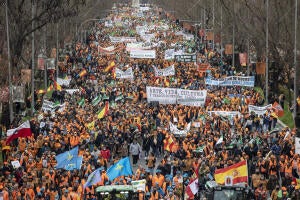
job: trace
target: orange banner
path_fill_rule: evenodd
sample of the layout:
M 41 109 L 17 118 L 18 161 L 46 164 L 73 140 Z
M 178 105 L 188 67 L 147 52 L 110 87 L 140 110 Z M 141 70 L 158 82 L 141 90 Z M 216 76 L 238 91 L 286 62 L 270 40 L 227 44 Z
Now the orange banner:
M 259 75 L 264 75 L 265 73 L 266 67 L 266 63 L 264 62 L 257 62 L 256 65 L 256 73 Z
M 240 65 L 243 66 L 247 66 L 247 53 L 240 53 L 239 55 Z
M 226 44 L 225 47 L 225 54 L 227 54 L 228 55 L 233 53 L 233 49 L 232 44 Z
M 207 32 L 207 40 L 214 40 L 214 33 L 212 32 Z

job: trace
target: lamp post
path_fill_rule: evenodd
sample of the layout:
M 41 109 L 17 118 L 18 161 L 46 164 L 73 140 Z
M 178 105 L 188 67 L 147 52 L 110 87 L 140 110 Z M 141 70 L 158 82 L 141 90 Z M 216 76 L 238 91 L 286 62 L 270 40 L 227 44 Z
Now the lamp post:
M 35 51 L 35 34 L 33 30 L 32 35 L 32 60 L 31 79 L 31 111 L 32 117 L 34 114 L 35 101 L 34 96 L 35 96 L 34 93 L 35 93 L 34 90 L 35 89 L 34 84 L 34 73 L 35 67 L 34 63 L 35 57 L 34 55 Z M 35 13 L 35 4 L 34 0 L 32 2 L 32 19 L 34 19 Z M 32 29 L 34 29 L 35 25 L 34 20 L 32 20 Z

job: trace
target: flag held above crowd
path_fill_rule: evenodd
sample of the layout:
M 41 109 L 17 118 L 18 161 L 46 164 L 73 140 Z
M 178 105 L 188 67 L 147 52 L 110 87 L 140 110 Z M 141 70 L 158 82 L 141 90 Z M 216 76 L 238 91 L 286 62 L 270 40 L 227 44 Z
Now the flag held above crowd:
M 129 157 L 126 157 L 120 160 L 109 168 L 107 171 L 107 176 L 108 176 L 110 181 L 111 181 L 120 176 L 127 176 L 132 175 L 132 170 L 130 162 Z
M 217 183 L 220 184 L 224 185 L 228 178 L 232 178 L 232 184 L 245 183 L 249 182 L 248 181 L 248 174 L 247 161 L 245 160 L 230 166 L 221 169 L 217 169 L 214 176 Z
M 55 158 L 57 162 L 56 169 L 62 169 L 69 170 L 80 169 L 82 164 L 82 160 L 83 158 L 82 156 L 78 156 L 79 147 L 77 145 L 76 147 L 70 150 L 63 153 L 57 155 Z
M 94 171 L 89 175 L 87 180 L 85 184 L 84 183 L 84 188 L 94 185 L 100 182 L 101 180 L 101 170 L 104 168 L 102 167 L 99 168 Z
M 6 141 L 7 144 L 11 142 L 13 140 L 20 137 L 28 137 L 32 136 L 32 130 L 31 132 L 30 122 L 27 120 L 18 127 L 13 129 L 9 129 L 7 132 L 7 137 L 8 137 Z

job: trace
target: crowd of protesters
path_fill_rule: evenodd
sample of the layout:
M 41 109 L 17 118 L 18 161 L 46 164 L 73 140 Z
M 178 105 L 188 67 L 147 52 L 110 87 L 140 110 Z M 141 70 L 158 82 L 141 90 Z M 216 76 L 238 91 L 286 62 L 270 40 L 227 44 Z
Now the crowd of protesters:
M 295 153 L 294 139 L 295 131 L 286 127 L 279 130 L 275 129 L 278 117 L 272 108 L 261 115 L 248 112 L 248 105 L 262 106 L 264 102 L 263 96 L 252 87 L 234 86 L 205 86 L 206 72 L 199 71 L 195 63 L 178 62 L 164 59 L 165 50 L 173 47 L 186 51 L 190 48 L 195 51 L 210 53 L 197 53 L 200 61 L 213 62 L 210 75 L 216 79 L 232 75 L 243 76 L 243 68 L 239 71 L 226 62 L 217 51 L 199 49 L 192 43 L 175 34 L 176 31 L 181 30 L 180 25 L 162 18 L 161 12 L 154 10 L 143 12 L 142 16 L 134 9 L 125 7 L 110 15 L 91 29 L 88 39 L 81 43 L 77 42 L 66 56 L 64 66 L 59 68 L 61 77 L 68 76 L 71 80 L 70 85 L 52 93 L 51 101 L 65 103 L 64 109 L 53 112 L 44 112 L 40 109 L 30 121 L 33 137 L 19 138 L 7 145 L 4 127 L 1 145 L 4 163 L 0 173 L 0 193 L 4 200 L 62 199 L 63 200 L 96 199 L 95 187 L 107 185 L 128 185 L 134 180 L 146 179 L 146 190 L 138 197 L 152 200 L 165 199 L 182 199 L 184 187 L 195 174 L 202 177 L 199 186 L 200 190 L 204 189 L 205 182 L 210 180 L 216 170 L 246 160 L 248 164 L 249 178 L 248 185 L 253 191 L 249 199 L 300 199 L 298 177 L 299 176 L 300 156 Z M 178 105 L 166 105 L 147 102 L 146 86 L 169 87 L 196 90 L 208 90 L 204 107 Z M 128 54 L 125 43 L 112 43 L 109 36 L 136 37 L 139 42 L 144 40 L 134 31 L 136 26 L 146 23 L 156 26 L 149 31 L 156 35 L 150 43 L 157 52 L 157 59 L 132 59 Z M 55 168 L 56 164 L 55 156 L 68 150 L 79 145 L 79 155 L 83 155 L 83 162 L 80 170 L 69 171 Z M 133 166 L 137 167 L 132 176 L 122 176 L 109 181 L 105 169 L 125 156 L 131 156 Z M 125 70 L 132 67 L 135 79 L 115 79 L 113 70 L 104 70 L 114 61 L 116 67 Z M 85 188 L 83 186 L 89 174 L 99 167 L 104 167 L 101 173 L 101 180 L 98 184 Z M 153 66 L 163 69 L 174 64 L 176 75 L 161 78 L 154 75 Z M 182 131 L 191 121 L 192 125 L 185 137 L 175 137 L 169 130 L 169 122 L 176 125 Z M 210 115 L 209 111 L 237 111 L 242 115 L 226 116 Z M 105 118 L 98 119 L 96 112 L 104 106 L 107 101 L 111 105 Z M 98 46 L 105 48 L 114 45 L 114 54 L 103 53 L 99 54 Z M 106 97 L 97 105 L 93 105 L 93 99 L 98 96 Z M 21 167 L 14 169 L 10 161 L 20 161 Z M 170 137 L 173 142 L 172 148 L 166 149 Z M 37 95 L 41 103 L 47 95 Z M 71 94 L 64 89 L 79 89 Z M 146 167 L 140 165 L 142 159 L 146 159 Z M 87 71 L 86 75 L 78 76 L 83 69 Z M 216 144 L 222 136 L 223 142 Z M 84 97 L 84 103 L 78 103 Z M 204 151 L 198 152 L 199 147 Z M 114 26 L 107 26 L 112 22 Z M 162 28 L 166 25 L 168 29 Z

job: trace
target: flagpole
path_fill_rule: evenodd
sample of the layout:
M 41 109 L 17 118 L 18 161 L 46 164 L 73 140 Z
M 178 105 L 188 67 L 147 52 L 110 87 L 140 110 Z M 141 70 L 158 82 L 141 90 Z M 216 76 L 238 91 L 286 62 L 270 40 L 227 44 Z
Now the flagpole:
M 13 121 L 13 117 L 14 115 L 13 113 L 12 90 L 12 83 L 11 76 L 12 72 L 11 67 L 11 63 L 10 46 L 9 28 L 8 21 L 8 0 L 6 0 L 6 10 L 5 8 L 6 16 L 6 23 L 7 41 L 7 48 L 8 66 L 8 71 L 9 89 L 9 115 L 10 123 L 14 122 Z
M 33 117 L 34 113 L 35 101 L 34 96 L 35 98 L 34 89 L 34 71 L 35 67 L 34 63 L 35 57 L 34 58 L 35 44 L 35 35 L 34 31 L 33 31 L 32 32 L 32 60 L 31 67 L 32 65 L 31 74 L 31 113 Z M 32 0 L 32 31 L 35 27 L 34 21 L 35 13 L 35 4 L 34 0 Z

